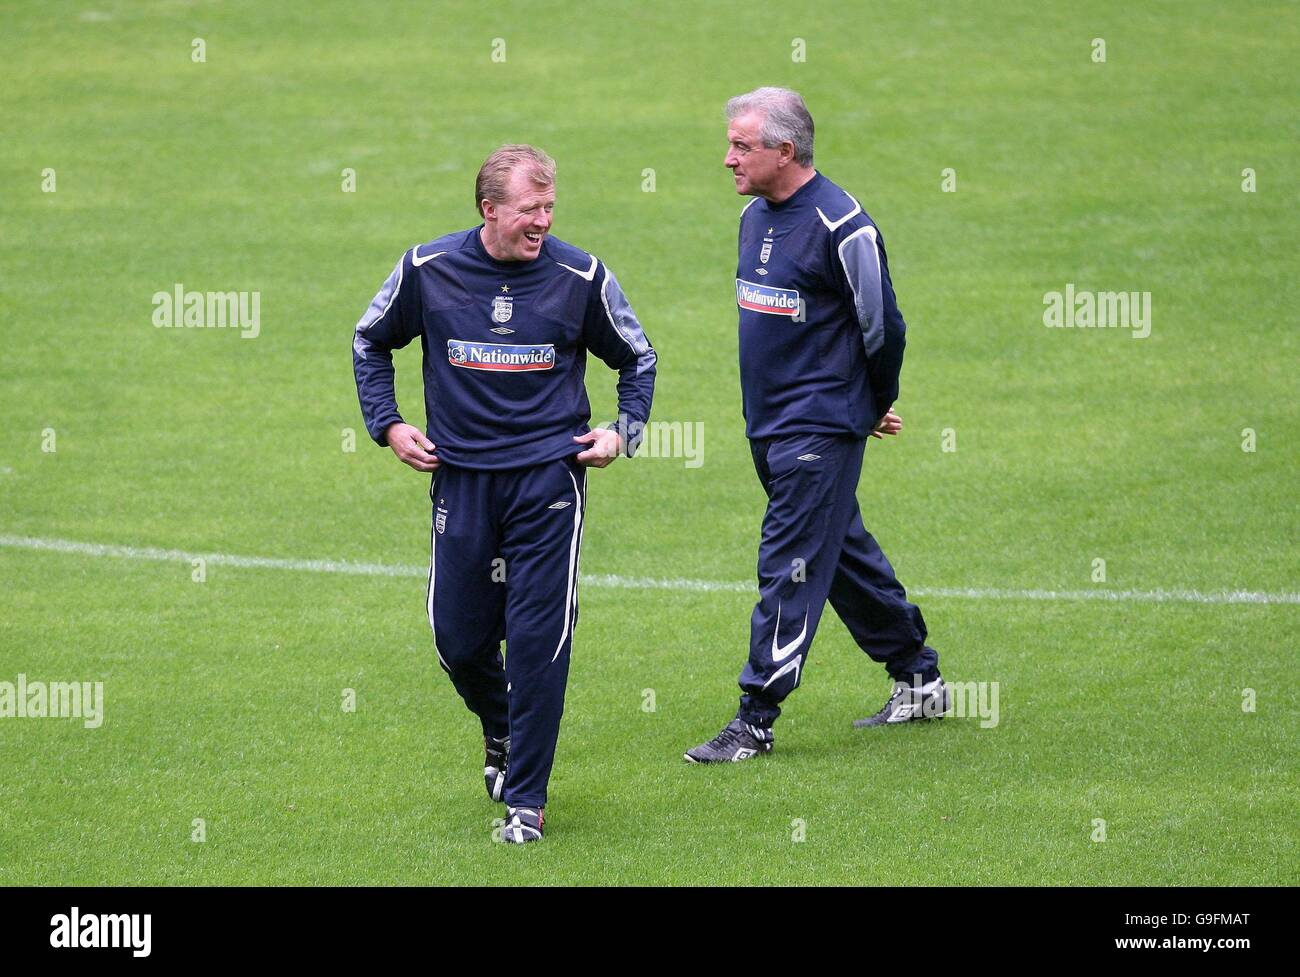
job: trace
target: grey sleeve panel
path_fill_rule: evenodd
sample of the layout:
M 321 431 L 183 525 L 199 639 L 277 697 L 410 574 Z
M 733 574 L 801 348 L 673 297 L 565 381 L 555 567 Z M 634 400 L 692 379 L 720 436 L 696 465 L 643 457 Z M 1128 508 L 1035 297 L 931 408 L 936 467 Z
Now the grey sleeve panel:
M 845 275 L 853 294 L 853 299 L 866 353 L 869 360 L 876 356 L 884 345 L 885 333 L 884 324 L 885 310 L 880 257 L 877 242 L 877 232 L 873 226 L 867 225 L 853 232 L 838 245 L 838 253 Z
M 636 373 L 640 375 L 652 369 L 656 362 L 656 355 L 613 272 L 606 267 L 601 289 L 601 297 L 608 320 L 615 331 L 628 345 L 636 357 Z
M 587 347 L 620 374 L 617 385 L 620 431 L 624 439 L 626 453 L 631 457 L 640 440 L 640 433 L 649 419 L 655 384 L 657 355 L 612 271 L 602 265 L 603 275 L 599 289 L 599 306 L 588 319 Z
M 358 359 L 365 360 L 367 353 L 372 347 L 372 340 L 366 336 L 366 332 L 389 313 L 399 293 L 403 277 L 403 266 L 405 255 L 398 261 L 393 271 L 384 283 L 355 327 L 353 347 Z
M 391 350 L 406 346 L 417 333 L 420 323 L 403 308 L 404 280 L 407 287 L 406 298 L 411 298 L 409 286 L 413 279 L 405 270 L 407 258 L 403 256 L 376 295 L 355 327 L 352 345 L 354 373 L 361 410 L 369 435 L 380 445 L 386 444 L 385 431 L 389 425 L 402 420 L 395 397 L 394 369 Z

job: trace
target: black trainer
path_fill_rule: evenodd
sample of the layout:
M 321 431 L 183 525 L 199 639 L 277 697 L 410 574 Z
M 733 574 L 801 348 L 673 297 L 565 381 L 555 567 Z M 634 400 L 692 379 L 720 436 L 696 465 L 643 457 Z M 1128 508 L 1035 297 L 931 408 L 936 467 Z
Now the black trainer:
M 544 808 L 507 807 L 507 815 L 501 827 L 501 838 L 504 843 L 521 844 L 541 840 L 543 836 Z
M 853 725 L 858 728 L 873 727 L 941 717 L 951 709 L 951 698 L 943 678 L 939 677 L 923 685 L 914 685 L 904 681 L 896 681 L 893 691 L 884 706 L 875 715 L 854 721 Z
M 686 752 L 683 757 L 688 763 L 738 762 L 772 750 L 774 738 L 771 730 L 753 726 L 738 718 L 732 720 L 715 738 Z
M 500 739 L 484 736 L 485 751 L 484 774 L 487 792 L 492 800 L 497 802 L 501 801 L 506 777 L 510 740 L 508 736 Z

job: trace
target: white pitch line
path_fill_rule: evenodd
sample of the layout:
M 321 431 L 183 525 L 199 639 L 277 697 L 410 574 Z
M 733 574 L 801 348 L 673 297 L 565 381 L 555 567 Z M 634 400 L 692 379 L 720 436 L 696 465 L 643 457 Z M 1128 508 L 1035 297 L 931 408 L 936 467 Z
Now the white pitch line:
M 428 566 L 422 567 L 324 560 L 307 560 L 241 556 L 154 548 L 88 543 L 57 539 L 0 535 L 0 547 L 6 547 L 66 553 L 100 557 L 114 557 L 147 561 L 190 562 L 200 558 L 210 565 L 222 565 L 243 568 L 258 568 L 373 576 L 428 577 Z
M 240 568 L 267 569 L 389 577 L 427 577 L 428 566 L 399 565 L 330 560 L 311 560 L 245 556 L 79 542 L 61 539 L 0 535 L 0 547 L 139 560 L 188 563 L 201 558 L 208 564 Z M 982 600 L 1097 601 L 1148 603 L 1240 604 L 1300 604 L 1300 592 L 1202 591 L 1189 589 L 1125 590 L 1071 590 L 916 587 L 908 589 L 912 596 Z M 628 576 L 605 574 L 582 574 L 582 584 L 595 587 L 703 592 L 756 593 L 756 585 L 750 582 Z

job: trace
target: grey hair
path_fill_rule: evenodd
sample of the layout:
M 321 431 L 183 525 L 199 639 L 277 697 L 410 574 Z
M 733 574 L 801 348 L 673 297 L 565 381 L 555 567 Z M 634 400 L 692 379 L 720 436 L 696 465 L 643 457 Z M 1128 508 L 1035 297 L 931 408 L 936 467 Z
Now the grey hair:
M 787 140 L 793 144 L 795 162 L 810 168 L 813 164 L 814 123 L 803 98 L 793 90 L 776 87 L 761 87 L 750 92 L 733 97 L 726 103 L 726 116 L 729 121 L 740 115 L 753 111 L 765 113 L 759 136 L 766 148 L 774 148 Z

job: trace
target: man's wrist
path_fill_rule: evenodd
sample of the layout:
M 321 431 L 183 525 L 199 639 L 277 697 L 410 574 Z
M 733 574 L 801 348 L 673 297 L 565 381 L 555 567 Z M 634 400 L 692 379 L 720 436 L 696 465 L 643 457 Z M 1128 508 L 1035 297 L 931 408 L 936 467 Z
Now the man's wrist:
M 610 457 L 616 457 L 622 454 L 625 446 L 625 439 L 618 427 L 616 422 L 611 422 L 600 426 L 596 430 L 605 431 L 614 434 L 617 440 L 617 447 Z
M 380 437 L 375 440 L 380 444 L 386 446 L 391 446 L 389 440 L 389 433 L 395 426 L 406 423 L 399 415 L 386 423 L 380 428 Z
M 627 415 L 621 413 L 618 419 L 601 425 L 602 428 L 614 431 L 619 437 L 619 454 L 629 457 L 633 456 L 642 439 L 644 428 L 644 422 L 630 419 Z

